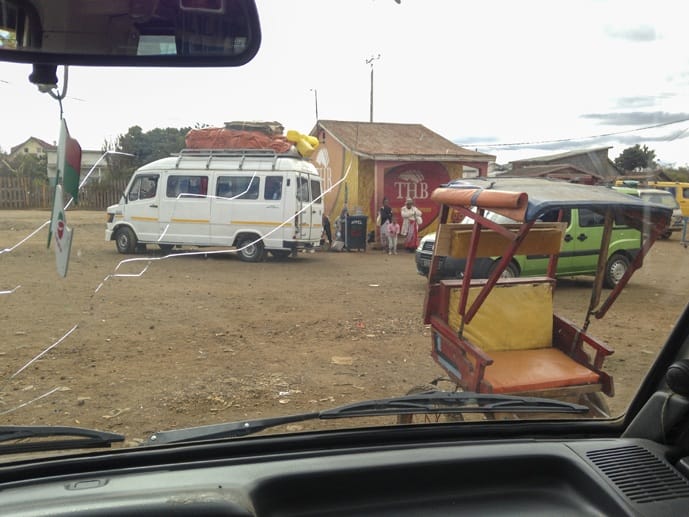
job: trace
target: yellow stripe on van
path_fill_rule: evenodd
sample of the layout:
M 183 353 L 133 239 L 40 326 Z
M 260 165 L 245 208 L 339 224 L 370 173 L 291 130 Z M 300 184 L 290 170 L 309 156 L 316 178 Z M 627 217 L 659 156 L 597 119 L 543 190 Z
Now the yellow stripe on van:
M 281 225 L 282 221 L 271 222 L 261 221 L 251 221 L 233 220 L 227 224 L 244 225 L 253 225 L 270 226 L 272 227 Z
M 280 221 L 276 222 L 254 221 L 236 221 L 232 221 L 227 224 L 243 225 L 252 226 L 250 225 L 263 226 L 270 226 L 272 227 L 281 225 L 284 222 Z M 311 227 L 315 228 L 322 227 L 322 224 L 315 224 L 311 225 L 305 223 L 298 225 L 301 227 Z M 284 226 L 293 225 L 293 222 L 290 222 Z
M 136 216 L 132 216 L 131 219 L 137 221 L 158 221 L 158 218 L 154 217 L 146 217 Z
M 175 218 L 171 218 L 171 222 L 177 223 L 181 223 L 202 224 L 206 224 L 210 223 L 210 220 L 200 219 L 187 219 Z

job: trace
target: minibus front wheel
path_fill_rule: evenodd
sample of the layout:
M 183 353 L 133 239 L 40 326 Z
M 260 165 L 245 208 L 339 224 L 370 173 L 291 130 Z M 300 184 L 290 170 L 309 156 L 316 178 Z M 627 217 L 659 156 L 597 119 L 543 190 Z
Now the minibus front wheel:
M 118 252 L 124 254 L 133 254 L 137 248 L 138 241 L 132 229 L 128 227 L 124 226 L 116 230 L 114 238 Z
M 239 238 L 237 242 L 237 248 L 239 257 L 242 261 L 249 262 L 259 262 L 263 260 L 265 256 L 265 248 L 262 240 L 258 240 L 258 237 L 254 235 L 247 235 Z

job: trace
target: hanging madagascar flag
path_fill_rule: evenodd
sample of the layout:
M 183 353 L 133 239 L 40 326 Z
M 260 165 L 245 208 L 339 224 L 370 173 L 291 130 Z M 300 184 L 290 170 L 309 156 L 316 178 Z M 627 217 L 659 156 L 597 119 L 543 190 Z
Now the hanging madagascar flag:
M 60 125 L 60 132 L 57 151 L 57 171 L 54 195 L 54 205 L 53 214 L 48 231 L 47 245 L 50 246 L 52 235 L 55 233 L 57 224 L 55 208 L 58 204 L 61 210 L 64 206 L 64 202 L 62 194 L 63 190 L 71 195 L 74 203 L 76 204 L 78 200 L 79 180 L 81 165 L 81 148 L 76 139 L 71 138 L 65 120 L 61 118 Z M 58 194 L 57 187 L 62 185 L 62 190 L 61 188 Z
M 61 122 L 60 139 L 58 149 L 58 183 L 61 178 L 64 191 L 72 196 L 73 203 L 77 205 L 79 186 L 82 151 L 78 141 L 70 136 L 64 118 Z
M 63 205 L 63 194 L 61 186 L 58 184 L 55 189 L 55 196 L 51 220 L 54 225 L 54 245 L 56 260 L 56 266 L 59 275 L 64 278 L 67 273 L 69 262 L 72 240 L 73 230 L 67 226 L 67 222 Z

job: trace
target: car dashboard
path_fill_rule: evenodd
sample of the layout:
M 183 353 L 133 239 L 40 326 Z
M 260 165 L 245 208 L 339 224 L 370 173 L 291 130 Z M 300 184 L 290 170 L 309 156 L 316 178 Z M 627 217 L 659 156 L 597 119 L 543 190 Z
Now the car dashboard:
M 645 439 L 603 438 L 567 441 L 530 439 L 478 441 L 439 441 L 421 445 L 393 445 L 358 448 L 245 454 L 211 461 L 189 458 L 185 461 L 133 463 L 116 468 L 93 469 L 89 474 L 56 474 L 44 466 L 36 479 L 1 483 L 0 502 L 4 516 L 23 515 L 216 515 L 239 516 L 355 515 L 450 515 L 454 514 L 527 515 L 681 515 L 689 506 L 688 464 L 665 447 Z M 91 457 L 90 463 L 96 467 L 99 458 Z

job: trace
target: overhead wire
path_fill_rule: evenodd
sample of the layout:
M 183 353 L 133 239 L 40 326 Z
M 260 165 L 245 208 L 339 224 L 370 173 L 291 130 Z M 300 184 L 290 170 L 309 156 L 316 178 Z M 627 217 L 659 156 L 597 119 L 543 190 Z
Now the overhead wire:
M 479 147 L 483 148 L 506 147 L 532 145 L 572 142 L 613 136 L 643 131 L 685 122 L 689 122 L 689 117 L 681 119 L 627 130 L 599 134 L 595 135 L 579 137 L 572 137 L 560 139 L 527 141 L 507 143 L 487 143 L 477 144 L 473 143 L 463 145 L 469 147 Z M 682 134 L 686 132 L 689 128 L 683 130 L 680 134 L 673 137 L 670 141 L 677 139 Z

